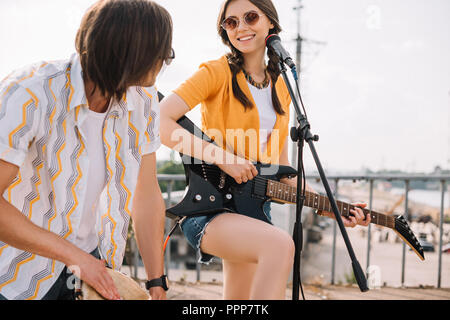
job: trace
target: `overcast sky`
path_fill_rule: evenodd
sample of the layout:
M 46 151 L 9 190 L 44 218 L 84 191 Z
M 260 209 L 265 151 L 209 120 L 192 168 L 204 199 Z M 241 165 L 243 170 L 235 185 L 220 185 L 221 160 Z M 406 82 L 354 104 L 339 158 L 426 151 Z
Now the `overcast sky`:
M 313 133 L 320 135 L 320 141 L 315 144 L 323 165 L 329 171 L 357 171 L 363 168 L 378 169 L 398 169 L 413 172 L 429 172 L 437 165 L 450 168 L 450 0 L 303 0 L 301 14 L 301 35 L 309 41 L 303 43 L 301 86 L 303 98 Z M 67 59 L 74 51 L 74 37 L 84 12 L 95 0 L 0 0 L 0 79 L 14 69 L 33 62 L 44 60 Z M 167 94 L 195 71 L 201 62 L 218 58 L 227 51 L 216 34 L 215 23 L 222 0 L 158 0 L 160 4 L 167 8 L 174 21 L 174 47 L 177 57 L 173 64 L 165 71 L 158 84 L 159 90 Z M 295 56 L 295 43 L 297 24 L 296 0 L 274 0 L 284 32 L 280 35 L 287 49 Z M 315 168 L 310 152 L 305 149 L 306 170 L 310 172 Z M 160 159 L 168 158 L 168 150 L 164 147 L 157 152 Z M 198 108 L 189 115 L 195 122 L 199 123 L 199 112 Z

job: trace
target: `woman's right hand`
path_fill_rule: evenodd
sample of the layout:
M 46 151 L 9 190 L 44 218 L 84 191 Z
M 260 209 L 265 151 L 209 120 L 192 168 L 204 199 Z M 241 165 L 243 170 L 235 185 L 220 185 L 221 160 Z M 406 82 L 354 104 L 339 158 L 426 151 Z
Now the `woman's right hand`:
M 238 184 L 245 183 L 249 180 L 252 180 L 258 173 L 257 169 L 252 162 L 243 158 L 237 156 L 233 154 L 228 154 L 225 162 L 216 165 L 223 171 L 233 178 Z

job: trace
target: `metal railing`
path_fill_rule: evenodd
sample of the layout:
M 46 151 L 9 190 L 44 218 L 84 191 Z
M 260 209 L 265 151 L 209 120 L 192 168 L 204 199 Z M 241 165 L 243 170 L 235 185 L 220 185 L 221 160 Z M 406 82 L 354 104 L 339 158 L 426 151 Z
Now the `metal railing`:
M 410 183 L 413 181 L 436 181 L 440 182 L 441 196 L 439 223 L 439 242 L 437 280 L 436 288 L 441 288 L 442 264 L 443 231 L 444 217 L 444 202 L 447 182 L 450 181 L 450 175 L 372 175 L 343 175 L 329 176 L 326 178 L 330 181 L 334 181 L 334 191 L 336 198 L 339 196 L 339 181 L 351 181 L 355 182 L 361 180 L 369 182 L 369 210 L 372 210 L 373 204 L 373 199 L 374 181 L 400 181 L 404 182 L 405 194 L 405 201 L 404 216 L 407 221 L 409 213 L 408 202 L 408 197 L 410 190 Z M 331 274 L 331 284 L 335 284 L 336 254 L 336 245 L 337 223 L 333 223 L 333 234 Z M 406 245 L 403 241 L 402 248 L 401 279 L 401 285 L 404 286 L 405 282 L 405 265 Z M 369 225 L 368 230 L 366 260 L 366 271 L 370 264 L 371 242 L 371 225 Z M 319 175 L 307 175 L 307 180 L 310 179 L 320 180 Z
M 374 181 L 400 181 L 404 182 L 405 194 L 405 201 L 404 218 L 408 219 L 408 196 L 411 189 L 409 184 L 413 181 L 435 181 L 440 182 L 441 190 L 440 216 L 439 221 L 439 253 L 437 276 L 437 288 L 441 288 L 442 264 L 443 231 L 444 215 L 444 201 L 447 183 L 450 181 L 450 175 L 367 175 L 332 175 L 327 177 L 330 182 L 334 180 L 334 192 L 337 199 L 339 195 L 339 181 L 367 181 L 369 184 L 369 205 L 368 209 L 372 211 L 373 203 Z M 173 185 L 175 181 L 185 181 L 185 176 L 181 174 L 176 175 L 164 174 L 158 174 L 158 180 L 168 182 L 167 189 L 166 205 L 169 206 L 173 205 L 172 198 Z M 336 246 L 337 224 L 333 223 L 333 230 L 332 256 L 331 271 L 331 284 L 335 284 L 336 254 Z M 368 230 L 366 260 L 366 266 L 370 267 L 371 241 L 371 225 L 369 225 Z M 405 266 L 406 244 L 403 242 L 402 249 L 401 280 L 402 287 L 405 281 Z M 170 252 L 170 240 L 165 251 L 165 260 L 166 272 L 169 272 L 168 267 L 171 261 Z M 134 267 L 135 273 L 134 275 L 137 279 L 137 266 L 139 255 L 134 245 Z M 196 273 L 197 281 L 200 281 L 201 266 L 197 262 Z M 306 175 L 307 180 L 313 180 L 320 181 L 319 175 Z M 167 218 L 166 229 L 169 230 L 171 226 L 171 220 Z

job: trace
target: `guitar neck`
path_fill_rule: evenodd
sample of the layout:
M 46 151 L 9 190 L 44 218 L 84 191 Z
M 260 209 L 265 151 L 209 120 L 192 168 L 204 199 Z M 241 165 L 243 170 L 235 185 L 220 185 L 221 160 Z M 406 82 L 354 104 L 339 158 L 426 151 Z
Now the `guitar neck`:
M 297 188 L 274 180 L 268 180 L 267 184 L 266 195 L 274 200 L 279 202 L 295 204 L 297 201 Z M 331 204 L 327 197 L 313 192 L 306 191 L 305 194 L 304 205 L 311 208 L 325 211 L 332 212 Z M 395 229 L 395 217 L 380 213 L 372 210 L 362 209 L 365 214 L 370 214 L 371 218 L 371 223 L 378 225 Z M 342 216 L 348 217 L 350 214 L 350 209 L 355 209 L 356 206 L 342 201 L 336 201 L 339 210 Z

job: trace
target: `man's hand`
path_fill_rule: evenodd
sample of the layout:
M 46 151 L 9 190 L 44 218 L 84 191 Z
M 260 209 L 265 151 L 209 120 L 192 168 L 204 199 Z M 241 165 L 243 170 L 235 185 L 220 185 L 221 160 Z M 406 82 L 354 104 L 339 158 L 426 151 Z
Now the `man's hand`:
M 91 255 L 83 252 L 83 253 L 74 264 L 68 266 L 68 269 L 72 271 L 73 274 L 79 278 L 84 281 L 92 287 L 101 295 L 106 299 L 111 300 L 120 300 L 121 298 L 110 275 L 109 275 L 105 266 L 105 261 L 97 259 Z

